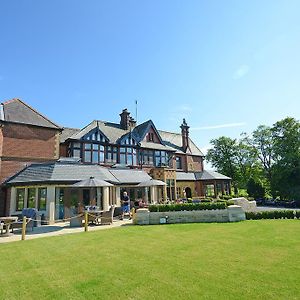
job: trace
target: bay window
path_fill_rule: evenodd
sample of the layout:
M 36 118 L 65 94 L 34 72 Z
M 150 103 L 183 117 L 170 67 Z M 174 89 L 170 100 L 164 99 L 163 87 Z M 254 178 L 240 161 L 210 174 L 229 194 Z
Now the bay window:
M 117 147 L 111 146 L 107 146 L 106 157 L 106 162 L 111 163 L 117 163 L 117 157 L 118 151 Z
M 136 160 L 136 149 L 132 148 L 128 148 L 122 147 L 120 149 L 120 164 L 127 165 L 136 165 L 137 161 Z
M 167 155 L 166 151 L 155 151 L 155 166 L 164 166 L 168 165 L 168 153 Z

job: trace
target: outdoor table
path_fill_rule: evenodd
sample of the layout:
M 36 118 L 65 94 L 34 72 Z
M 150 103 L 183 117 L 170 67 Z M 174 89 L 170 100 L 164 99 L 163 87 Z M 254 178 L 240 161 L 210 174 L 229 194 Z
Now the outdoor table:
M 0 223 L 3 223 L 4 224 L 6 228 L 6 232 L 4 234 L 2 230 L 1 232 L 1 236 L 8 236 L 10 235 L 9 230 L 12 223 L 17 221 L 18 219 L 18 217 L 15 217 L 12 216 L 8 217 L 0 217 Z

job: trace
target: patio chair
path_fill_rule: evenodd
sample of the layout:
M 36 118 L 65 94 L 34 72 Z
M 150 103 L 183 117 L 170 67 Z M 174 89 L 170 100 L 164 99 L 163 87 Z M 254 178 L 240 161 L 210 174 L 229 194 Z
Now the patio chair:
M 110 210 L 108 211 L 103 212 L 101 215 L 100 220 L 101 218 L 101 223 L 102 225 L 107 224 L 112 224 L 113 222 L 113 218 L 114 214 L 115 206 L 111 206 Z
M 23 217 L 30 218 L 29 222 L 28 220 L 26 226 L 26 232 L 29 227 L 33 232 L 34 224 L 34 220 L 36 220 L 37 214 L 37 210 L 33 208 L 25 208 L 22 210 L 22 214 L 21 216 L 17 221 L 12 223 L 11 225 L 12 233 L 14 229 L 18 229 L 22 228 L 23 222 Z
M 100 224 L 99 219 L 99 215 L 97 213 L 93 213 L 93 211 L 88 211 L 88 223 L 91 223 L 96 225 Z

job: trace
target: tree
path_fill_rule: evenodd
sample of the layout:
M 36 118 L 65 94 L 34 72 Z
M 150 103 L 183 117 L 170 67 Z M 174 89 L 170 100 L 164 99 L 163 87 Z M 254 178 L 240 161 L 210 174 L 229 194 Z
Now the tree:
M 300 122 L 293 118 L 288 117 L 275 123 L 271 129 L 273 141 L 274 163 L 272 167 L 272 171 L 273 175 L 271 179 L 271 188 L 273 193 L 284 199 L 292 200 L 293 199 L 300 199 Z
M 262 183 L 262 182 L 251 177 L 248 181 L 247 186 L 247 192 L 249 196 L 255 198 L 253 199 L 258 199 L 266 197 L 265 196 L 265 188 Z
M 228 137 L 223 136 L 219 138 L 211 140 L 211 144 L 213 145 L 213 148 L 209 149 L 206 157 L 209 162 L 211 162 L 212 166 L 216 168 L 218 172 L 223 174 L 232 178 L 232 182 L 236 194 L 237 192 L 239 177 L 238 167 L 236 158 L 238 149 L 237 150 L 236 140 Z
M 251 137 L 247 137 L 244 139 L 247 144 L 252 147 L 256 153 L 256 155 L 260 162 L 263 169 L 268 182 L 270 182 L 272 177 L 272 166 L 274 161 L 273 156 L 274 156 L 273 145 L 274 142 L 273 139 L 272 131 L 270 127 L 263 125 L 261 125 L 253 132 Z
M 240 175 L 239 186 L 243 188 L 246 188 L 250 177 L 257 178 L 261 176 L 261 168 L 259 163 L 258 162 L 258 158 L 257 151 L 252 146 L 247 143 L 247 138 L 243 137 L 238 143 L 237 146 L 237 151 L 236 158 L 238 166 L 239 173 Z

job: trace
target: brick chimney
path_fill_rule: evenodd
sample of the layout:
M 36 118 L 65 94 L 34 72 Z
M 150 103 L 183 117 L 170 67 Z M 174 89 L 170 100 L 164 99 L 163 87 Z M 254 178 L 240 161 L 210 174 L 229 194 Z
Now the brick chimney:
M 129 129 L 130 125 L 130 113 L 126 108 L 124 109 L 123 109 L 121 114 L 120 115 L 121 118 L 120 123 L 122 129 L 127 130 Z
M 129 125 L 131 129 L 135 128 L 137 123 L 136 120 L 135 121 L 133 117 L 130 117 L 129 120 Z
M 190 128 L 187 124 L 185 119 L 183 119 L 183 122 L 180 127 L 181 128 L 182 142 L 182 146 L 185 153 L 186 151 L 189 147 L 189 128 Z

